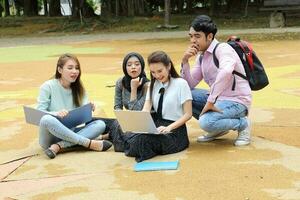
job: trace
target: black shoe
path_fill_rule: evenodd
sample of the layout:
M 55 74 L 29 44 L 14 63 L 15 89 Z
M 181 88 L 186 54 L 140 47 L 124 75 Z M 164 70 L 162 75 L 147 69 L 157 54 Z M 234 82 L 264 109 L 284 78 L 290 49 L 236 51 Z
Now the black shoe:
M 106 140 L 103 140 L 102 145 L 103 145 L 102 150 L 103 151 L 107 151 L 110 147 L 111 149 L 112 143 Z
M 50 149 L 52 147 L 49 148 L 44 151 L 47 156 L 51 159 L 55 158 L 57 154 L 57 153 Z M 59 152 L 61 150 L 61 146 L 57 143 L 56 144 L 59 148 L 57 152 Z
M 55 158 L 56 157 L 56 153 L 50 149 L 49 148 L 44 151 L 47 156 L 51 159 Z

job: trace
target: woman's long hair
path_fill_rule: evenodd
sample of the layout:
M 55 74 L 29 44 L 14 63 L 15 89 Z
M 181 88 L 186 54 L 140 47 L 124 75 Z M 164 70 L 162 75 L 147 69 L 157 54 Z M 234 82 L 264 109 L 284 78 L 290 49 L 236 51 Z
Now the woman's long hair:
M 152 53 L 148 56 L 148 65 L 156 63 L 162 63 L 166 68 L 170 65 L 171 67 L 169 73 L 169 77 L 175 78 L 179 78 L 180 77 L 176 71 L 176 70 L 173 63 L 168 55 L 163 51 L 156 51 Z M 151 72 L 150 74 L 151 79 L 150 86 L 150 99 L 152 99 L 152 97 L 153 87 L 156 79 L 153 76 Z
M 83 95 L 84 97 L 85 90 L 82 83 L 80 79 L 81 75 L 81 69 L 79 61 L 75 55 L 69 54 L 68 53 L 60 56 L 57 62 L 55 77 L 56 79 L 60 79 L 61 77 L 61 73 L 59 73 L 58 68 L 60 68 L 62 69 L 66 62 L 71 59 L 76 62 L 77 65 L 79 70 L 79 74 L 75 82 L 71 83 L 70 87 L 71 87 L 72 92 L 73 102 L 76 107 L 78 107 L 82 105 Z
M 145 67 L 145 63 L 143 57 L 139 54 L 135 52 L 131 52 L 124 57 L 122 66 L 123 70 L 124 76 L 122 79 L 122 83 L 123 87 L 127 89 L 130 93 L 131 91 L 131 83 L 132 77 L 130 76 L 129 75 L 127 71 L 127 64 L 128 60 L 132 57 L 137 57 L 141 65 L 141 72 L 139 76 L 138 77 L 142 78 L 142 84 L 137 88 L 137 92 L 138 91 L 142 90 L 145 83 L 149 81 L 146 76 L 144 69 Z

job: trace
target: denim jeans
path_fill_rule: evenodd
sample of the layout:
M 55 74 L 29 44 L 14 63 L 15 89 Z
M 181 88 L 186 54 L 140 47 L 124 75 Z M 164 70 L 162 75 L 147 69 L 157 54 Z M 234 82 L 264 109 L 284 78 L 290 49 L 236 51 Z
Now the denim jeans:
M 105 131 L 106 126 L 104 122 L 100 120 L 93 121 L 85 126 L 83 127 L 70 129 L 66 127 L 56 118 L 50 115 L 45 115 L 40 119 L 39 140 L 40 146 L 44 149 L 49 148 L 52 144 L 57 143 L 63 148 L 72 147 L 70 146 L 79 145 L 87 147 L 91 139 L 93 139 L 97 137 Z
M 207 101 L 207 99 L 209 95 L 209 91 L 204 89 L 193 88 L 195 89 L 191 90 L 192 94 L 192 99 L 193 97 L 192 103 L 192 107 L 193 117 L 197 119 L 198 120 L 201 112 Z
M 199 123 L 201 128 L 207 132 L 212 133 L 219 133 L 225 131 L 234 130 L 241 131 L 248 127 L 248 123 L 246 117 L 248 113 L 247 107 L 239 103 L 233 101 L 221 100 L 223 101 L 218 101 L 214 104 L 218 109 L 222 111 L 222 113 L 216 112 L 212 112 L 210 111 L 202 115 L 199 119 Z

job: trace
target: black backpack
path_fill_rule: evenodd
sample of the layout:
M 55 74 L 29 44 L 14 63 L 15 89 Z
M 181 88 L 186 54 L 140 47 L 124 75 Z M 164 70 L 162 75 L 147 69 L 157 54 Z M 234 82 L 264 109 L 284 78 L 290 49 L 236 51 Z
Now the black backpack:
M 258 58 L 253 50 L 252 45 L 246 41 L 240 40 L 240 38 L 233 36 L 231 36 L 228 40 L 227 42 L 237 53 L 240 59 L 241 60 L 245 70 L 246 76 L 234 70 L 231 74 L 239 76 L 242 78 L 246 80 L 248 80 L 251 90 L 259 90 L 263 88 L 269 84 L 268 78 L 262 64 Z M 215 54 L 215 52 L 217 48 L 220 43 L 218 43 L 214 49 L 213 52 L 213 60 L 215 65 L 219 68 L 219 62 Z M 233 91 L 235 88 L 235 77 L 232 88 Z

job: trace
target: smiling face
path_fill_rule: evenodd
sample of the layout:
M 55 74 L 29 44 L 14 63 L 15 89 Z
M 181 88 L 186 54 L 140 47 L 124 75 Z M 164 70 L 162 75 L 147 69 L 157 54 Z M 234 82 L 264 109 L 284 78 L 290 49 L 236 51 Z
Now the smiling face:
M 170 66 L 166 66 L 162 63 L 161 62 L 157 63 L 151 63 L 149 64 L 150 72 L 153 77 L 154 78 L 162 83 L 165 83 L 169 81 L 169 77 L 170 71 L 171 66 L 169 65 Z
M 192 27 L 191 27 L 189 32 L 190 40 L 191 43 L 194 44 L 197 49 L 202 52 L 206 51 L 207 49 L 211 43 L 213 39 L 213 35 L 214 34 L 210 33 L 206 36 L 204 32 L 200 31 L 198 32 Z
M 142 70 L 141 64 L 139 60 L 136 56 L 133 56 L 129 58 L 126 64 L 126 68 L 128 75 L 132 78 L 136 78 L 141 74 L 141 70 Z
M 62 67 L 58 67 L 58 72 L 60 73 L 61 77 L 60 76 L 61 81 L 67 84 L 71 84 L 71 83 L 75 82 L 80 74 L 80 69 L 78 64 L 75 60 L 71 59 L 70 59 L 65 62 L 65 63 Z

